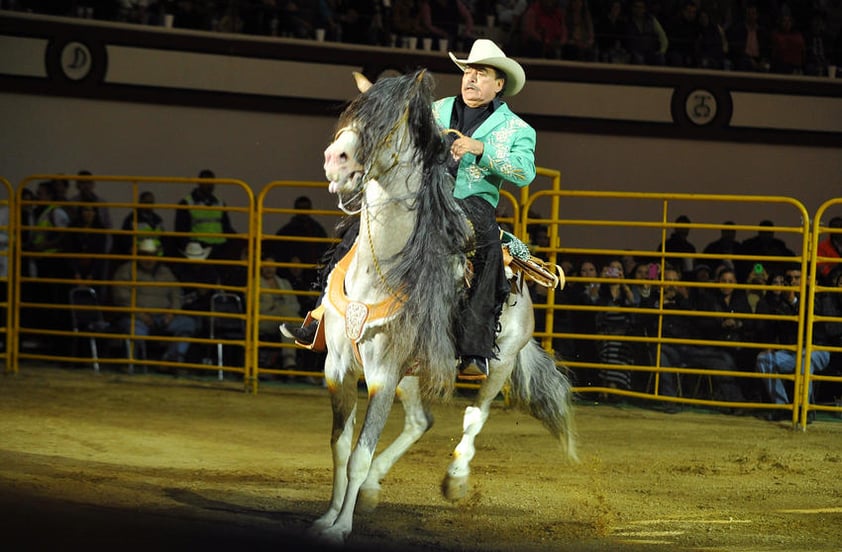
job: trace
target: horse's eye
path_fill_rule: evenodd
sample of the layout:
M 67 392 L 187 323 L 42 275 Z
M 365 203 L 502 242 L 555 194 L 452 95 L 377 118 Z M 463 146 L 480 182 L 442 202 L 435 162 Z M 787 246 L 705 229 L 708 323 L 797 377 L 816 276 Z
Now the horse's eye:
M 345 162 L 346 161 L 348 160 L 348 157 L 346 153 L 341 153 L 340 156 L 341 161 Z

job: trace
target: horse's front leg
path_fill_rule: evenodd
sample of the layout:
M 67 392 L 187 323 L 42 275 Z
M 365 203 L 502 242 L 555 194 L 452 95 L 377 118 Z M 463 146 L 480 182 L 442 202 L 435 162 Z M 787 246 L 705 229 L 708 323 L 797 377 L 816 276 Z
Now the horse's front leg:
M 491 362 L 489 377 L 484 381 L 473 404 L 467 407 L 463 416 L 463 433 L 462 438 L 454 450 L 442 486 L 442 492 L 445 498 L 452 501 L 460 500 L 466 496 L 469 487 L 470 463 L 475 453 L 475 438 L 481 431 L 489 415 L 491 403 L 499 393 L 511 372 L 513 364 L 513 359 L 508 359 L 502 356 L 500 361 L 495 360 Z
M 333 524 L 322 532 L 322 538 L 335 543 L 343 543 L 352 530 L 354 512 L 359 491 L 368 474 L 376 447 L 392 407 L 398 381 L 397 368 L 387 373 L 372 373 L 366 368 L 366 379 L 369 401 L 365 417 L 356 446 L 351 454 L 347 467 L 347 486 L 339 513 Z
M 373 460 L 366 479 L 361 488 L 359 498 L 360 509 L 367 511 L 373 510 L 379 502 L 380 483 L 387 473 L 402 456 L 433 424 L 433 416 L 421 399 L 418 380 L 417 376 L 407 376 L 402 379 L 397 389 L 397 395 L 403 406 L 405 414 L 403 431 L 395 440 Z
M 329 356 L 325 368 L 328 389 L 330 393 L 333 417 L 331 439 L 331 448 L 333 460 L 333 484 L 331 501 L 328 510 L 312 524 L 314 532 L 320 534 L 326 529 L 333 525 L 342 507 L 348 483 L 347 471 L 348 461 L 351 451 L 355 423 L 358 388 L 358 376 L 351 370 L 341 376 L 339 380 L 331 376 L 330 366 L 336 363 Z

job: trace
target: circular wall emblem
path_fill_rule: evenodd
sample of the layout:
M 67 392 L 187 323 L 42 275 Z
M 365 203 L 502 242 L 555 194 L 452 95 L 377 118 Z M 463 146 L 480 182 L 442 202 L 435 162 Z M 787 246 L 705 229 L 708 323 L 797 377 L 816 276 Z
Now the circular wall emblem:
M 91 51 L 85 44 L 75 41 L 70 41 L 62 49 L 60 59 L 60 66 L 63 73 L 68 79 L 76 81 L 84 79 L 91 72 L 93 65 L 93 60 Z
M 685 104 L 685 112 L 689 120 L 695 124 L 701 126 L 706 125 L 713 121 L 717 113 L 717 104 L 715 96 L 710 91 L 701 89 L 691 91 L 687 96 Z

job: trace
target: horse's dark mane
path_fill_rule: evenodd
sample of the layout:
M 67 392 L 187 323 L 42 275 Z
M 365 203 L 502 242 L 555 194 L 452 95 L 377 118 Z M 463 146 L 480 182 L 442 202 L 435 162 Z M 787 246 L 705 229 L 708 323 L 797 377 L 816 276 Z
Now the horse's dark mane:
M 393 353 L 417 359 L 433 370 L 446 370 L 437 377 L 453 379 L 454 349 L 452 333 L 454 308 L 462 291 L 455 273 L 456 263 L 464 261 L 464 251 L 470 230 L 464 214 L 453 197 L 454 183 L 445 166 L 447 153 L 439 126 L 433 117 L 432 106 L 433 78 L 425 72 L 421 71 L 410 75 L 380 80 L 350 105 L 340 120 L 339 127 L 345 126 L 353 121 L 361 138 L 356 158 L 365 165 L 383 144 L 384 136 L 406 123 L 414 151 L 414 158 L 421 183 L 415 197 L 403 199 L 416 212 L 415 228 L 406 245 L 390 265 L 385 277 L 392 289 L 401 289 L 407 298 L 391 330 L 401 338 L 392 340 Z M 432 389 L 443 385 L 433 373 L 432 381 L 426 382 Z M 381 186 L 388 187 L 388 175 L 378 175 Z

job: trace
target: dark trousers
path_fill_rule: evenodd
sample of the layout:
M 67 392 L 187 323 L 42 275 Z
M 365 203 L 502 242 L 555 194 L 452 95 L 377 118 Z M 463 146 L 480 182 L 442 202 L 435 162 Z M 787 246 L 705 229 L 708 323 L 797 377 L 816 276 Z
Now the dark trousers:
M 463 302 L 459 318 L 455 328 L 457 352 L 459 356 L 477 356 L 487 358 L 496 358 L 495 347 L 495 337 L 500 315 L 505 300 L 509 292 L 509 286 L 505 276 L 499 231 L 494 208 L 488 202 L 478 197 L 471 197 L 458 201 L 468 217 L 474 229 L 475 239 L 474 253 L 470 260 L 473 265 L 474 274 L 472 283 Z

